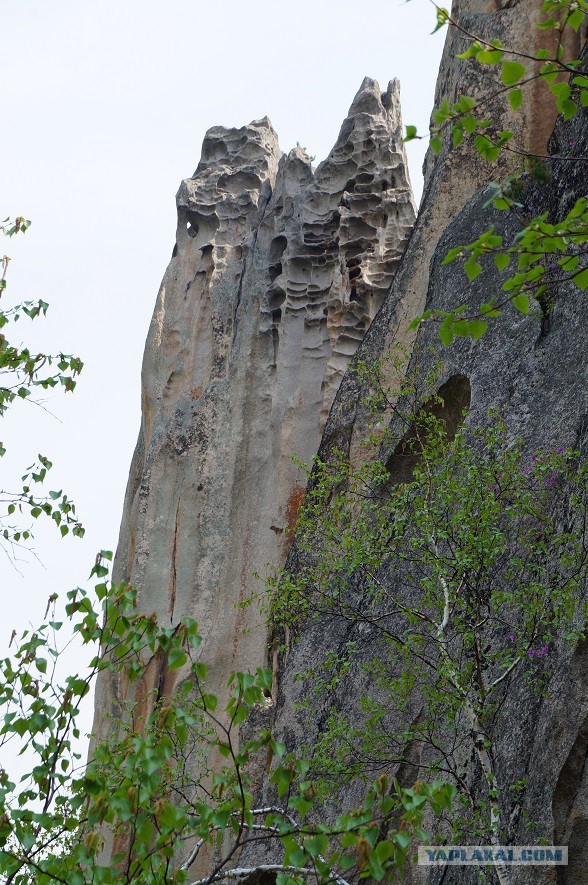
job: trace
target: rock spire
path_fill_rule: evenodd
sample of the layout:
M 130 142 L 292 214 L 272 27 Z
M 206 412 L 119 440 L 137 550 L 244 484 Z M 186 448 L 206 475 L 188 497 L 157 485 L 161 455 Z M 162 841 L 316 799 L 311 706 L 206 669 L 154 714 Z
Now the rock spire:
M 176 625 L 184 615 L 197 619 L 203 635 L 202 656 L 208 662 L 210 690 L 222 695 L 229 673 L 266 664 L 267 629 L 258 604 L 244 605 L 262 586 L 252 575 L 284 563 L 305 484 L 290 456 L 309 461 L 316 455 L 326 417 L 344 371 L 385 296 L 411 230 L 415 214 L 403 145 L 398 82 L 394 79 L 383 93 L 373 79 L 365 78 L 331 152 L 315 171 L 301 147 L 282 155 L 276 135 L 267 117 L 240 128 L 213 127 L 204 138 L 201 160 L 193 176 L 182 182 L 177 196 L 178 218 L 176 245 L 160 289 L 148 337 L 142 371 L 142 422 L 127 489 L 114 577 L 134 584 L 142 612 L 156 612 L 161 624 Z M 128 690 L 103 674 L 97 689 L 95 735 L 108 734 Z M 151 693 L 172 691 L 172 678 L 154 658 L 134 699 L 149 710 Z

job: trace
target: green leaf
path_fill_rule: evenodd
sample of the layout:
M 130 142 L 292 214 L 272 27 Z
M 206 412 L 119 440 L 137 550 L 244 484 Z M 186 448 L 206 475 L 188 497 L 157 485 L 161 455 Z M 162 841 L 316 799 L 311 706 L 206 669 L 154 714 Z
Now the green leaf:
M 448 264 L 454 261 L 462 252 L 462 247 L 457 247 L 450 250 L 445 257 L 442 264 Z
M 187 661 L 187 656 L 184 650 L 180 648 L 175 648 L 170 651 L 168 664 L 169 670 L 177 669 L 183 666 Z
M 304 848 L 312 857 L 316 857 L 320 854 L 324 855 L 328 846 L 328 839 L 326 835 L 318 835 L 304 839 Z
M 369 858 L 369 868 L 372 876 L 377 882 L 381 881 L 385 876 L 385 871 L 382 867 L 379 859 L 376 853 L 370 853 Z
M 519 62 L 511 61 L 505 61 L 502 65 L 502 81 L 507 86 L 511 86 L 518 82 L 525 76 L 526 70 L 525 66 Z
M 588 267 L 583 269 L 577 274 L 573 278 L 574 283 L 584 292 L 588 287 Z
M 409 846 L 411 837 L 409 833 L 405 831 L 399 831 L 393 835 L 393 840 L 404 850 Z
M 439 328 L 439 335 L 444 345 L 448 346 L 453 342 L 454 336 L 452 328 L 455 319 L 453 315 L 451 315 L 445 318 L 445 319 Z
M 249 711 L 247 707 L 243 704 L 238 707 L 236 712 L 232 720 L 234 725 L 238 725 L 245 721 L 249 715 Z
M 455 321 L 453 327 L 453 331 L 455 335 L 462 337 L 468 337 L 469 333 L 469 325 L 468 321 L 464 318 L 460 318 Z
M 470 335 L 477 341 L 486 331 L 488 326 L 487 322 L 480 320 L 473 320 L 468 322 L 468 330 Z
M 512 303 L 515 308 L 519 311 L 524 314 L 528 314 L 529 308 L 529 297 L 527 293 L 523 292 L 512 298 Z
M 510 255 L 507 253 L 499 253 L 494 256 L 494 260 L 496 265 L 499 270 L 502 270 L 507 267 L 510 262 Z
M 280 798 L 286 793 L 290 786 L 292 779 L 292 773 L 290 770 L 283 767 L 278 767 L 275 771 L 271 778 L 272 782 L 276 784 L 278 789 L 278 794 Z
M 585 13 L 580 9 L 575 9 L 568 18 L 567 23 L 569 25 L 576 31 L 580 28 L 584 21 Z
M 482 271 L 482 267 L 479 263 L 478 264 L 472 256 L 464 265 L 464 270 L 468 277 L 469 283 L 473 282 Z
M 503 54 L 501 50 L 495 49 L 490 50 L 483 50 L 477 53 L 476 57 L 477 61 L 484 64 L 493 65 L 499 64 L 502 58 Z
M 270 747 L 272 751 L 278 758 L 282 758 L 286 752 L 286 746 L 282 743 L 271 739 L 270 743 Z
M 218 702 L 217 696 L 211 693 L 202 693 L 202 700 L 205 706 L 206 710 L 210 710 L 211 712 L 215 712 Z
M 470 135 L 478 128 L 478 122 L 476 118 L 470 115 L 471 116 L 464 117 L 461 122 L 467 134 Z
M 407 142 L 416 138 L 417 136 L 417 127 L 413 125 L 406 125 L 406 136 L 402 141 Z
M 442 148 L 442 142 L 439 137 L 435 137 L 430 139 L 430 146 L 433 151 L 437 154 L 439 154 Z
M 378 843 L 376 847 L 376 851 L 380 861 L 384 862 L 390 858 L 394 853 L 395 849 L 393 844 L 390 841 L 386 840 Z
M 431 33 L 435 33 L 439 30 L 446 24 L 449 19 L 449 13 L 447 9 L 439 7 L 437 7 L 437 23 L 435 28 Z
M 509 92 L 508 96 L 510 104 L 513 110 L 517 110 L 520 106 L 522 102 L 523 94 L 520 89 L 514 89 Z
M 502 312 L 493 307 L 493 299 L 492 301 L 482 304 L 480 308 L 480 314 L 486 316 L 491 317 L 495 317 L 500 316 Z
M 287 860 L 288 864 L 294 866 L 298 868 L 303 867 L 307 859 L 306 853 L 301 848 L 297 847 L 288 852 L 287 856 Z

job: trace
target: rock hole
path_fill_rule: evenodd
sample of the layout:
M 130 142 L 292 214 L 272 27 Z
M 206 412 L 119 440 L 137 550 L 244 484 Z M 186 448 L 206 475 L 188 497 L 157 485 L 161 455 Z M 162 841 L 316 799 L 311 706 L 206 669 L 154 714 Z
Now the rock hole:
M 277 365 L 278 352 L 279 346 L 279 331 L 275 324 L 272 328 L 272 335 L 273 357 L 273 368 Z
M 252 874 L 243 880 L 244 885 L 276 885 L 277 879 L 277 874 L 269 871 L 260 871 Z
M 556 303 L 556 293 L 553 287 L 548 284 L 547 289 L 538 295 L 537 300 L 541 310 L 541 328 L 539 338 L 540 341 L 547 336 L 551 330 L 552 326 L 552 313 Z
M 270 278 L 270 282 L 274 283 L 273 282 L 282 274 L 283 270 L 281 261 L 271 265 L 270 265 L 268 269 Z
M 390 457 L 386 466 L 390 474 L 390 480 L 394 485 L 412 481 L 415 469 L 420 459 L 419 438 L 426 437 L 427 431 L 426 418 L 431 415 L 443 422 L 446 436 L 446 443 L 451 443 L 455 438 L 460 427 L 464 421 L 464 414 L 469 409 L 471 402 L 471 387 L 468 377 L 457 373 L 448 379 L 439 389 L 436 396 L 423 404 L 411 426 L 397 445 Z
M 188 211 L 185 215 L 188 235 L 193 238 L 200 237 L 202 245 L 210 245 L 210 241 L 212 241 L 219 225 L 219 218 L 214 214 L 207 215 L 194 211 Z
M 270 244 L 269 261 L 270 264 L 275 264 L 279 262 L 287 246 L 287 237 L 281 235 L 274 238 Z
M 552 805 L 556 843 L 569 846 L 569 866 L 557 868 L 557 885 L 570 885 L 582 881 L 588 860 L 588 821 L 584 796 L 585 794 L 586 768 L 588 757 L 588 721 L 585 720 L 579 727 L 576 739 L 560 773 L 554 792 Z M 585 645 L 579 649 L 585 666 Z
M 281 288 L 277 288 L 267 293 L 268 306 L 270 311 L 273 312 L 282 307 L 284 303 L 285 299 L 285 293 Z

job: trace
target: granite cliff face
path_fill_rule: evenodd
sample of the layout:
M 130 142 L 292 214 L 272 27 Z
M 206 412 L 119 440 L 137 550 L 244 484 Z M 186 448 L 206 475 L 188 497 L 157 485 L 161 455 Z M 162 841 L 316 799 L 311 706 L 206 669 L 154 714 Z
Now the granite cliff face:
M 353 102 L 333 150 L 314 172 L 302 148 L 283 154 L 267 117 L 236 130 L 217 126 L 207 132 L 196 172 L 182 183 L 177 196 L 178 220 L 176 247 L 160 289 L 147 341 L 142 374 L 142 424 L 130 472 L 115 568 L 115 579 L 129 581 L 138 589 L 140 610 L 157 613 L 160 624 L 175 625 L 186 615 L 198 620 L 204 639 L 202 653 L 208 665 L 210 689 L 222 698 L 230 672 L 254 669 L 266 662 L 267 629 L 257 603 L 241 605 L 261 588 L 252 574 L 284 563 L 304 487 L 291 457 L 314 458 L 329 408 L 347 364 L 384 299 L 411 230 L 415 215 L 403 145 L 397 80 L 383 94 L 375 81 L 366 78 Z M 95 735 L 108 735 L 128 688 L 104 676 L 97 690 Z M 132 696 L 147 713 L 155 695 L 172 691 L 172 680 L 155 658 L 150 661 L 147 678 Z
M 461 339 L 442 351 L 443 367 L 438 386 L 444 385 L 446 408 L 457 410 L 469 406 L 468 427 L 484 425 L 492 408 L 500 409 L 512 434 L 522 436 L 530 448 L 568 446 L 585 450 L 588 419 L 587 329 L 583 320 L 584 303 L 577 291 L 562 291 L 549 316 L 544 316 L 538 304 L 525 318 L 512 309 L 496 320 L 479 343 Z M 527 844 L 531 837 L 524 821 L 536 820 L 539 834 L 556 844 L 569 845 L 570 860 L 568 868 L 512 869 L 512 883 L 580 883 L 588 881 L 588 789 L 587 784 L 588 654 L 585 642 L 573 649 L 562 649 L 555 662 L 547 697 L 539 697 L 523 687 L 510 698 L 503 714 L 496 744 L 501 784 L 525 776 L 529 783 L 522 797 L 511 796 L 505 811 L 513 844 Z M 516 230 L 506 214 L 486 207 L 489 192 L 484 183 L 501 175 L 467 150 L 449 152 L 446 146 L 439 156 L 427 156 L 425 191 L 411 240 L 383 305 L 355 357 L 374 365 L 399 342 L 414 346 L 407 329 L 410 319 L 425 308 L 448 310 L 462 303 L 481 305 L 500 285 L 493 270 L 487 269 L 469 286 L 461 267 L 442 264 L 448 249 L 459 243 L 468 243 L 495 224 L 496 231 L 510 237 Z M 326 618 L 303 626 L 297 641 L 281 656 L 277 702 L 273 712 L 273 729 L 293 748 L 311 746 L 333 710 L 355 722 L 362 716 L 358 697 L 367 691 L 378 693 L 361 672 L 361 655 L 339 686 L 319 692 L 296 677 L 316 664 L 320 649 L 344 655 L 347 644 L 362 641 L 355 626 Z M 529 146 L 540 153 L 585 155 L 588 150 L 588 115 L 585 109 L 570 123 L 557 122 L 535 86 L 526 96 L 515 131 L 529 133 Z M 347 373 L 334 401 L 318 453 L 327 463 L 334 448 L 347 452 L 355 466 L 366 456 L 364 445 L 369 419 L 360 401 L 366 390 L 353 372 Z M 534 3 L 506 3 L 502 8 L 474 2 L 454 5 L 453 12 L 467 30 L 523 48 L 542 38 L 529 25 L 539 8 Z M 588 188 L 583 164 L 552 162 L 550 183 L 538 184 L 527 177 L 521 178 L 523 212 L 534 215 L 547 211 L 559 219 Z M 462 48 L 455 32 L 449 35 L 437 88 L 437 98 L 456 100 L 460 92 L 476 96 L 488 85 L 476 79 L 475 67 L 453 58 Z M 478 881 L 476 870 L 455 868 L 437 870 L 409 867 L 406 880 L 421 883 L 472 883 Z M 409 368 L 426 372 L 436 359 L 427 349 L 438 349 L 437 329 L 426 325 L 420 330 Z M 389 765 L 386 770 L 408 786 L 418 777 L 419 754 L 415 751 L 412 765 Z M 352 783 L 339 793 L 337 808 L 353 806 L 362 790 Z M 390 710 L 389 729 L 397 731 L 410 724 L 401 712 Z M 295 574 L 305 562 L 294 546 L 286 567 Z M 466 781 L 475 786 L 480 776 L 475 760 L 466 765 Z

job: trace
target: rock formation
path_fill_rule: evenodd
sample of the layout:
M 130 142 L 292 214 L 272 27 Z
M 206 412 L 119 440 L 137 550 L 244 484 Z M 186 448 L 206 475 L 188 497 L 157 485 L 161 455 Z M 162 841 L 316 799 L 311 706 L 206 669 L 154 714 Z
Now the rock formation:
M 140 611 L 156 612 L 161 624 L 176 625 L 184 615 L 197 619 L 203 636 L 202 654 L 208 665 L 210 690 L 222 696 L 231 671 L 253 669 L 266 663 L 267 629 L 257 601 L 245 604 L 261 587 L 252 574 L 283 564 L 305 484 L 290 456 L 309 461 L 315 456 L 326 417 L 343 372 L 385 296 L 411 230 L 415 215 L 404 152 L 397 80 L 382 94 L 376 82 L 366 78 L 353 102 L 333 150 L 315 171 L 301 147 L 284 156 L 267 117 L 236 130 L 217 126 L 206 133 L 197 172 L 179 188 L 177 242 L 161 287 L 147 341 L 142 374 L 142 424 L 130 472 L 114 576 L 137 587 Z M 95 735 L 107 736 L 128 689 L 103 676 L 97 688 Z M 154 658 L 135 698 L 147 712 L 154 692 L 172 691 L 171 678 Z
M 485 302 L 497 279 L 486 269 L 470 287 L 459 266 L 442 264 L 447 250 L 456 243 L 469 242 L 492 225 L 509 234 L 509 217 L 486 207 L 488 181 L 502 176 L 509 164 L 492 168 L 466 145 L 426 157 L 425 192 L 408 249 L 402 254 L 412 225 L 413 209 L 401 138 L 397 85 L 382 95 L 374 81 L 365 80 L 331 153 L 315 172 L 301 148 L 282 156 L 269 120 L 258 121 L 240 129 L 213 128 L 205 137 L 201 163 L 179 190 L 177 244 L 158 298 L 143 365 L 143 420 L 128 485 L 115 576 L 137 585 L 141 609 L 172 625 L 188 614 L 201 624 L 212 690 L 221 695 L 229 672 L 267 663 L 267 634 L 258 605 L 242 605 L 258 587 L 251 574 L 284 562 L 304 488 L 290 455 L 310 461 L 318 449 L 327 462 L 335 446 L 357 464 L 365 457 L 366 416 L 361 405 L 362 385 L 355 374 L 342 375 L 363 338 L 357 357 L 374 364 L 398 342 L 414 345 L 408 322 L 426 307 L 442 309 Z M 497 320 L 479 343 L 461 339 L 445 352 L 441 384 L 461 379 L 453 388 L 458 406 L 466 384 L 471 426 L 484 421 L 491 407 L 501 407 L 511 432 L 523 435 L 531 448 L 544 444 L 585 447 L 588 422 L 586 339 L 579 295 L 563 294 L 547 319 L 536 309 L 525 317 L 510 310 Z M 508 702 L 527 713 L 499 735 L 500 777 L 506 784 L 523 771 L 529 782 L 522 801 L 508 809 L 512 839 L 526 845 L 525 813 L 539 822 L 541 835 L 571 847 L 568 870 L 513 871 L 513 883 L 585 882 L 588 865 L 588 658 L 585 644 L 558 657 L 548 698 L 517 695 Z M 333 706 L 349 716 L 360 715 L 357 705 L 359 677 L 352 669 L 344 682 L 313 697 L 314 716 L 298 708 L 309 689 L 295 677 L 322 655 L 353 640 L 352 626 L 326 621 L 304 625 L 297 644 L 280 658 L 272 727 L 293 751 L 310 743 Z M 535 52 L 550 36 L 529 26 L 539 9 L 533 0 L 510 0 L 505 4 L 470 0 L 454 4 L 453 13 L 467 31 Z M 543 186 L 523 179 L 525 210 L 563 214 L 586 189 L 585 174 L 568 164 L 553 164 L 553 180 Z M 436 99 L 488 95 L 488 71 L 454 56 L 463 49 L 461 33 L 450 30 L 439 77 Z M 556 118 L 538 83 L 529 83 L 519 111 L 502 110 L 498 125 L 528 133 L 532 149 L 546 154 Z M 586 110 L 567 125 L 559 121 L 551 142 L 561 154 L 574 141 L 576 153 L 588 153 Z M 111 726 L 101 713 L 116 713 L 127 689 L 103 677 L 98 689 L 96 733 L 105 735 Z M 149 691 L 172 691 L 172 680 L 155 659 L 136 699 L 148 705 Z M 475 881 L 472 871 L 453 869 L 434 879 L 413 867 L 408 880 L 451 883 Z M 421 354 L 437 341 L 436 330 L 425 326 L 419 333 Z M 295 573 L 302 563 L 294 546 L 286 566 Z M 349 806 L 358 798 L 353 784 L 339 798 Z M 242 862 L 259 862 L 248 848 Z M 415 779 L 414 771 L 398 772 L 399 778 Z M 473 766 L 464 777 L 478 778 Z
M 486 421 L 490 408 L 500 408 L 512 433 L 521 435 L 532 450 L 543 445 L 586 449 L 588 370 L 583 300 L 577 291 L 563 291 L 548 318 L 542 315 L 539 305 L 526 317 L 508 309 L 479 342 L 461 339 L 442 351 L 443 369 L 438 385 L 447 384 L 446 407 L 459 409 L 469 404 L 468 425 L 474 427 Z M 498 735 L 501 783 L 510 783 L 523 773 L 529 782 L 522 801 L 513 795 L 507 814 L 514 844 L 526 844 L 534 838 L 525 828 L 526 817 L 538 822 L 538 834 L 557 844 L 570 845 L 570 866 L 556 871 L 536 866 L 532 871 L 512 868 L 512 883 L 579 883 L 588 881 L 588 788 L 587 784 L 588 660 L 585 642 L 551 662 L 554 671 L 548 698 L 534 697 L 524 689 L 511 699 L 503 721 L 513 723 Z M 374 365 L 400 341 L 412 346 L 408 323 L 425 308 L 448 310 L 464 303 L 480 305 L 501 286 L 494 270 L 488 268 L 470 285 L 458 264 L 443 265 L 446 252 L 456 244 L 468 243 L 495 224 L 497 233 L 514 234 L 515 228 L 508 215 L 487 207 L 487 180 L 500 178 L 501 171 L 486 164 L 467 148 L 451 152 L 446 145 L 439 156 L 427 155 L 425 191 L 411 240 L 386 299 L 355 357 Z M 352 720 L 361 715 L 357 698 L 367 687 L 359 656 L 347 676 L 335 689 L 319 692 L 295 677 L 317 662 L 320 651 L 343 654 L 347 643 L 357 640 L 353 627 L 324 617 L 320 624 L 309 622 L 301 629 L 299 640 L 281 657 L 277 703 L 272 713 L 273 729 L 294 750 L 312 745 L 330 711 L 337 710 Z M 588 113 L 584 109 L 571 122 L 556 121 L 550 100 L 540 97 L 537 84 L 527 91 L 515 129 L 532 135 L 532 148 L 540 153 L 575 154 L 585 156 L 588 151 Z M 466 30 L 523 50 L 537 49 L 545 35 L 529 27 L 539 8 L 524 0 L 495 7 L 474 2 L 454 4 L 453 12 Z M 361 404 L 363 383 L 350 371 L 339 388 L 323 436 L 318 456 L 328 462 L 334 447 L 347 453 L 356 466 L 365 457 L 366 413 Z M 548 211 L 560 219 L 588 189 L 583 164 L 552 162 L 552 180 L 542 185 L 522 177 L 523 212 L 533 215 Z M 462 49 L 460 35 L 450 30 L 437 86 L 437 103 L 445 97 L 454 102 L 460 93 L 477 96 L 490 91 L 479 68 L 454 57 Z M 476 870 L 459 867 L 436 870 L 408 867 L 407 881 L 423 883 L 468 883 L 478 881 Z M 424 373 L 433 364 L 427 348 L 439 345 L 436 327 L 424 325 L 418 335 L 419 366 Z M 357 784 L 342 789 L 337 808 L 352 806 L 360 798 Z M 387 768 L 408 786 L 418 777 L 418 768 Z M 286 567 L 295 574 L 304 563 L 294 546 Z M 400 713 L 391 710 L 390 729 L 407 726 Z M 473 762 L 466 773 L 472 784 L 479 775 Z M 501 122 L 508 127 L 510 111 L 505 111 Z

